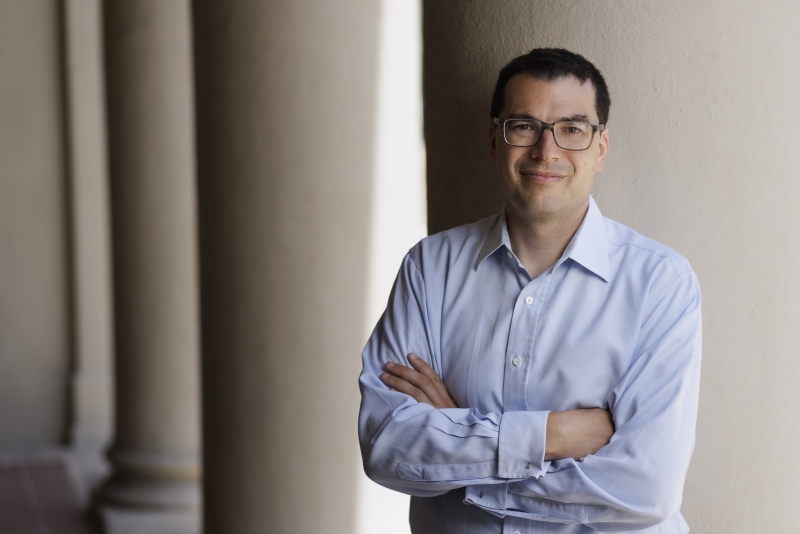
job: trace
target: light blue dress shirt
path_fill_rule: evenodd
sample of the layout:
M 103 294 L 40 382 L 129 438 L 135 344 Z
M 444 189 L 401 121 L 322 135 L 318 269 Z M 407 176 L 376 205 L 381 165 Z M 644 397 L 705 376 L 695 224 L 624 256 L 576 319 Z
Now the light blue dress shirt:
M 698 281 L 688 262 L 674 251 L 602 215 L 591 197 L 586 217 L 555 266 L 533 280 L 512 251 L 503 214 L 424 238 L 405 257 L 386 309 L 364 351 L 360 387 L 362 395 L 359 434 L 366 475 L 383 486 L 412 495 L 410 519 L 414 534 L 499 534 L 633 532 L 681 534 L 689 530 L 679 511 L 683 486 L 694 443 L 701 356 L 701 313 Z M 616 430 L 608 446 L 581 460 L 544 461 L 547 416 L 550 411 L 603 407 L 612 412 Z M 459 409 L 437 409 L 389 388 L 379 379 L 388 360 L 406 365 L 408 352 L 424 358 L 442 378 Z

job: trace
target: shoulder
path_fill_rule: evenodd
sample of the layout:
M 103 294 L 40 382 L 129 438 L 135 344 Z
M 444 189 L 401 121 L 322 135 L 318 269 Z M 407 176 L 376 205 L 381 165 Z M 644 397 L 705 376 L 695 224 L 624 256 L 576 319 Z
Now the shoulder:
M 696 286 L 696 277 L 688 260 L 682 255 L 666 245 L 645 236 L 614 220 L 604 217 L 608 243 L 609 261 L 613 272 L 621 281 L 632 282 L 645 285 L 651 300 L 656 299 L 675 286 L 680 285 L 682 281 Z
M 474 265 L 481 250 L 492 231 L 498 223 L 501 215 L 497 214 L 472 223 L 456 227 L 434 234 L 423 239 L 419 242 L 409 251 L 408 256 L 418 269 L 423 272 L 437 271 L 443 268 L 449 268 L 456 265 L 468 268 Z
M 671 248 L 653 239 L 646 237 L 631 228 L 611 219 L 604 217 L 609 248 L 609 256 L 622 256 L 637 263 L 642 263 L 650 265 L 662 265 L 666 270 L 671 271 L 678 276 L 691 271 L 691 267 L 687 259 Z

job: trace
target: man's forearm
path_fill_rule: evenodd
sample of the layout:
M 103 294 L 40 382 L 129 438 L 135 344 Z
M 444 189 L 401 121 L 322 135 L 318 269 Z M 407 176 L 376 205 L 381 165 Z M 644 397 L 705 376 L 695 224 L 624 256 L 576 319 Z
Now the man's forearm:
M 603 409 L 583 409 L 555 412 L 551 412 L 548 417 L 546 432 L 545 461 L 569 458 L 577 460 L 594 453 L 609 443 L 614 431 L 614 424 L 610 412 Z
M 545 461 L 568 458 L 579 459 L 594 453 L 607 444 L 614 432 L 614 425 L 611 415 L 607 410 L 597 408 L 552 412 L 548 416 L 546 432 Z M 457 407 L 450 396 L 443 381 L 426 363 L 413 354 L 409 354 L 408 358 L 413 368 L 391 363 L 387 364 L 386 371 L 381 378 L 389 386 L 435 408 L 453 408 Z

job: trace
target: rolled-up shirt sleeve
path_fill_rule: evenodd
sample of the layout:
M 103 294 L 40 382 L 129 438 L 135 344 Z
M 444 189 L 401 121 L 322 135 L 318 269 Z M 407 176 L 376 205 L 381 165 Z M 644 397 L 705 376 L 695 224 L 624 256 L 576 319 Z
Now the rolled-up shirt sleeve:
M 427 312 L 424 281 L 421 272 L 411 257 L 406 255 L 391 294 L 387 308 L 371 336 L 363 353 L 363 369 L 359 381 L 362 398 L 359 419 L 359 435 L 365 471 L 369 477 L 383 486 L 415 496 L 434 496 L 456 488 L 475 484 L 494 485 L 524 478 L 541 476 L 550 464 L 544 461 L 544 449 L 547 412 L 502 413 L 481 413 L 471 408 L 436 409 L 399 392 L 390 390 L 380 378 L 386 363 L 390 361 L 408 366 L 407 355 L 412 352 L 425 360 L 441 375 L 439 360 L 436 355 Z
M 695 274 L 690 271 L 682 274 L 671 284 L 651 295 L 642 315 L 640 335 L 630 367 L 608 397 L 608 406 L 614 417 L 616 431 L 608 445 L 578 462 L 570 459 L 553 461 L 544 477 L 511 482 L 505 487 L 476 484 L 466 489 L 466 501 L 499 516 L 512 515 L 540 521 L 563 523 L 580 523 L 602 532 L 639 530 L 664 522 L 679 510 L 684 482 L 694 444 L 699 385 L 701 349 L 701 317 L 699 288 Z

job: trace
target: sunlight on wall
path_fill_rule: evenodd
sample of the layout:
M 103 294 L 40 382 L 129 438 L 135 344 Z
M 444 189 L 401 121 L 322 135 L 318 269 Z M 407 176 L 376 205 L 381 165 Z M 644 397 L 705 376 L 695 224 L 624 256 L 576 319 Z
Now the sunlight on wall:
M 424 165 L 424 145 L 422 135 L 421 65 L 421 8 L 418 1 L 400 0 L 383 0 L 382 7 L 378 78 L 372 230 L 370 246 L 370 271 L 365 332 L 365 341 L 384 309 L 389 293 L 403 257 L 410 247 L 427 234 Z M 384 488 L 371 481 L 360 470 L 356 533 L 361 534 L 380 532 L 384 534 L 408 534 L 408 509 L 409 497 Z

